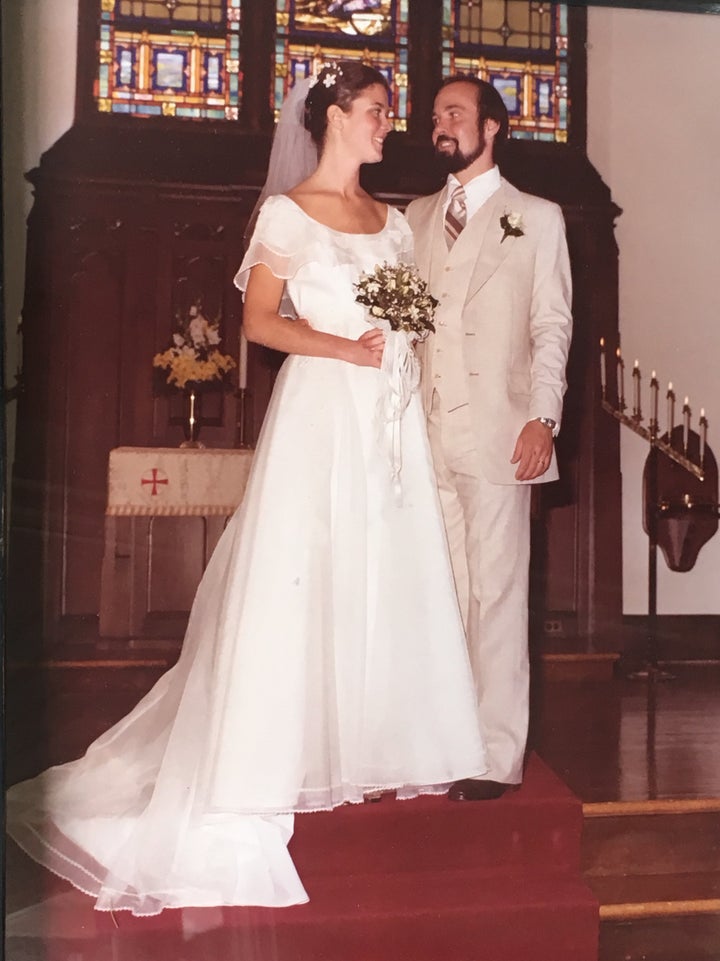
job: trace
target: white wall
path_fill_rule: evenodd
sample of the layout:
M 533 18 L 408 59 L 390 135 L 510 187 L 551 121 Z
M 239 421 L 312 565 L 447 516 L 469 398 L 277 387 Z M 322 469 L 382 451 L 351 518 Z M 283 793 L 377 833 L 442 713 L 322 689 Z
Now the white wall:
M 720 381 L 714 369 L 720 362 L 720 220 L 718 91 L 720 84 L 720 16 L 606 8 L 589 9 L 588 68 L 589 155 L 624 212 L 619 219 L 621 337 L 628 370 L 637 356 L 647 380 L 654 367 L 664 388 L 672 378 L 680 402 L 687 393 L 696 414 L 704 405 L 710 418 L 710 441 L 720 456 Z M 4 0 L 3 5 L 3 73 L 6 312 L 9 384 L 17 365 L 17 340 L 14 329 L 22 304 L 24 261 L 24 221 L 30 206 L 30 192 L 22 173 L 36 165 L 42 153 L 72 124 L 76 55 L 77 0 Z M 626 613 L 644 613 L 647 602 L 647 541 L 640 522 L 641 473 L 647 446 L 625 429 L 622 440 L 624 536 L 624 606 Z M 658 599 L 660 613 L 720 613 L 720 533 L 702 551 L 693 572 L 673 575 L 660 561 Z
M 31 187 L 24 179 L 24 173 L 36 166 L 41 156 L 72 124 L 74 114 L 78 0 L 2 0 L 3 207 L 6 355 L 5 374 L 7 388 L 12 386 L 21 361 L 17 328 L 21 314 L 24 286 L 25 256 L 25 222 L 32 203 Z M 13 458 L 15 403 L 8 406 L 8 462 Z
M 626 365 L 626 396 L 629 392 L 630 370 L 636 357 L 644 374 L 644 411 L 648 409 L 648 380 L 655 368 L 661 385 L 660 424 L 665 427 L 664 394 L 671 379 L 677 396 L 676 421 L 685 395 L 689 395 L 696 429 L 700 407 L 705 407 L 710 421 L 708 441 L 720 456 L 720 170 L 720 127 L 717 98 L 720 87 L 720 16 L 622 9 L 590 8 L 588 26 L 588 153 L 624 213 L 616 221 L 620 256 L 620 333 Z M 641 475 L 648 445 L 626 429 L 622 429 L 624 608 L 630 614 L 647 612 L 647 539 L 641 528 Z M 658 609 L 660 613 L 720 613 L 720 532 L 704 547 L 691 573 L 672 573 L 660 558 L 658 576 Z

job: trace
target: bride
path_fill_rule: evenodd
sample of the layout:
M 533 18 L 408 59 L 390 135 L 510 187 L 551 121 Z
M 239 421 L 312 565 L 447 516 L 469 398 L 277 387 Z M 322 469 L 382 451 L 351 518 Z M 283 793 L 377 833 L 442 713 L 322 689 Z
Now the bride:
M 94 742 L 83 757 L 9 789 L 7 830 L 28 854 L 96 899 L 95 908 L 147 915 L 178 907 L 221 905 L 285 906 L 308 900 L 288 851 L 296 814 L 361 802 L 367 793 L 395 789 L 398 799 L 446 791 L 450 782 L 483 773 L 485 762 L 474 693 L 419 399 L 414 393 L 401 419 L 401 496 L 378 421 L 378 404 L 388 383 L 382 364 L 384 334 L 367 322 L 352 285 L 377 264 L 412 260 L 412 235 L 402 214 L 364 193 L 359 182 L 360 164 L 379 162 L 388 130 L 388 89 L 382 74 L 362 64 L 342 62 L 324 67 L 304 102 L 304 126 L 290 123 L 290 155 L 271 159 L 271 170 L 299 171 L 310 144 L 314 172 L 287 194 L 273 193 L 263 203 L 236 282 L 244 294 L 244 327 L 247 338 L 287 353 L 268 409 L 243 503 L 229 523 L 198 588 L 180 658 L 130 714 Z

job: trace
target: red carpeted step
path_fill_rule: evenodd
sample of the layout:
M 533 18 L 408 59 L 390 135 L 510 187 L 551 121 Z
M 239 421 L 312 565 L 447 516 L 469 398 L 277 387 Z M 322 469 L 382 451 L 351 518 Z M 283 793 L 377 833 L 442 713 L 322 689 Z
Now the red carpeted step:
M 171 944 L 183 945 L 188 958 L 240 958 L 244 961 L 597 961 L 598 913 L 595 899 L 580 879 L 555 877 L 483 878 L 465 872 L 315 878 L 310 904 L 277 911 L 266 909 L 225 909 L 218 913 L 194 911 L 196 924 L 187 927 L 187 912 L 166 912 L 154 920 L 119 916 L 118 942 L 122 951 L 114 961 L 142 961 L 167 957 Z M 153 943 L 163 946 L 153 959 Z
M 531 756 L 522 788 L 490 802 L 451 802 L 444 796 L 401 801 L 385 798 L 377 803 L 347 806 L 328 812 L 296 816 L 295 833 L 290 849 L 301 877 L 307 881 L 319 875 L 330 876 L 467 869 L 482 875 L 540 869 L 544 874 L 579 872 L 582 811 L 580 802 L 537 756 Z
M 452 802 L 441 796 L 349 806 L 330 812 L 297 816 L 292 851 L 311 903 L 285 909 L 215 908 L 165 911 L 157 917 L 135 918 L 123 912 L 113 916 L 92 911 L 90 900 L 73 891 L 59 897 L 56 912 L 44 915 L 43 931 L 53 933 L 46 961 L 213 961 L 493 961 L 597 961 L 598 903 L 579 873 L 582 812 L 580 803 L 540 759 L 531 757 L 522 789 L 491 802 Z M 30 915 L 13 920 L 13 949 L 22 952 L 36 940 Z

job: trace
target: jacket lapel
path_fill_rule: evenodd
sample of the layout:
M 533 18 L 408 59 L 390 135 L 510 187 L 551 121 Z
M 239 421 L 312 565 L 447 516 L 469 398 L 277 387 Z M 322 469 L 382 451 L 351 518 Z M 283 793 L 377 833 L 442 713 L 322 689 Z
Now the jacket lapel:
M 479 251 L 473 272 L 468 285 L 467 301 L 471 299 L 486 283 L 513 249 L 513 243 L 517 242 L 518 238 L 508 237 L 503 241 L 503 229 L 499 223 L 503 215 L 512 212 L 523 213 L 522 194 L 503 179 L 500 188 L 469 222 L 461 236 L 467 241 L 471 241 Z

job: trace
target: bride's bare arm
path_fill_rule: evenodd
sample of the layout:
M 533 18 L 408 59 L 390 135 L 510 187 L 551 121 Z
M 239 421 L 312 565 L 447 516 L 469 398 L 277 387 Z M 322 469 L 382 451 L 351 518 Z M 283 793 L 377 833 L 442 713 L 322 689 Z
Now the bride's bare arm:
M 281 316 L 278 312 L 284 282 L 273 274 L 267 266 L 260 263 L 251 269 L 244 300 L 243 329 L 247 340 L 286 353 L 339 359 L 361 366 L 380 367 L 385 335 L 380 330 L 370 329 L 355 340 L 315 330 L 306 322 L 294 321 Z

